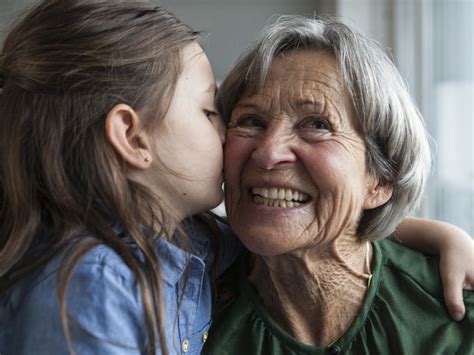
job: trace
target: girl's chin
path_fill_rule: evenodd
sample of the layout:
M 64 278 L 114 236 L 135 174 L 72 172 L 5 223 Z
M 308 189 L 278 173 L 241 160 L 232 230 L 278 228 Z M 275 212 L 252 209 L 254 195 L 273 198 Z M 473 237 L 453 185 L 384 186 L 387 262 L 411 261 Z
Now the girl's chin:
M 199 212 L 205 212 L 209 210 L 213 210 L 215 212 L 220 215 L 225 215 L 225 208 L 223 204 L 224 199 L 224 195 L 222 189 L 220 189 L 210 198 L 209 198 L 205 206 L 203 206 L 203 210 Z

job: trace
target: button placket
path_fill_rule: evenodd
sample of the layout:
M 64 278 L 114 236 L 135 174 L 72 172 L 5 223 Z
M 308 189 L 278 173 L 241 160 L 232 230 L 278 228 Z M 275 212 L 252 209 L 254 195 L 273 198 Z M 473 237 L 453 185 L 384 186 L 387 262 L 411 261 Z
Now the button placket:
M 194 256 L 192 256 L 187 266 L 189 273 L 187 279 L 180 280 L 181 294 L 182 296 L 180 305 L 181 309 L 180 314 L 178 319 L 178 323 L 180 330 L 181 339 L 185 339 L 181 341 L 181 349 L 183 354 L 189 352 L 194 353 L 194 349 L 202 345 L 198 343 L 202 340 L 202 334 L 196 333 L 193 327 L 198 308 L 202 282 L 205 268 L 200 260 Z

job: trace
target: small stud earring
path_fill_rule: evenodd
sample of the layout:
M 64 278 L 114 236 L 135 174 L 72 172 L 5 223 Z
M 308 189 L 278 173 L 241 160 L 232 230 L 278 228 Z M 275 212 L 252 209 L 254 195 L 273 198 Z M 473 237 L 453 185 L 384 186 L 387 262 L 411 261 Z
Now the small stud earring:
M 144 159 L 145 162 L 150 162 L 150 159 L 147 155 Z

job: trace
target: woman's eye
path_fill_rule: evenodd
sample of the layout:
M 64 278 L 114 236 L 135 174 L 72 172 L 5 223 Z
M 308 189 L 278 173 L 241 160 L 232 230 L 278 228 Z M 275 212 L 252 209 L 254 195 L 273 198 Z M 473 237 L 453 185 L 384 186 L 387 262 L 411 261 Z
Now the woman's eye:
M 329 122 L 325 119 L 321 117 L 315 116 L 311 117 L 308 117 L 304 119 L 301 125 L 303 128 L 308 129 L 324 130 L 328 131 L 331 130 L 331 126 Z
M 250 115 L 244 115 L 235 120 L 233 126 L 235 127 L 250 128 L 254 128 L 263 129 L 267 126 L 264 120 L 258 116 Z

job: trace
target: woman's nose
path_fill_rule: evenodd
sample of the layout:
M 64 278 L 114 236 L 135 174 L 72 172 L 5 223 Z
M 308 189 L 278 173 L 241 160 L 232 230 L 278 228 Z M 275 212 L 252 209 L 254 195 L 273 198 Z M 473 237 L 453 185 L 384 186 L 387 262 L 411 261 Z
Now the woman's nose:
M 294 162 L 297 158 L 292 149 L 292 137 L 280 132 L 266 132 L 264 136 L 260 139 L 251 155 L 257 166 L 266 170 L 270 170 L 277 167 L 282 164 Z

